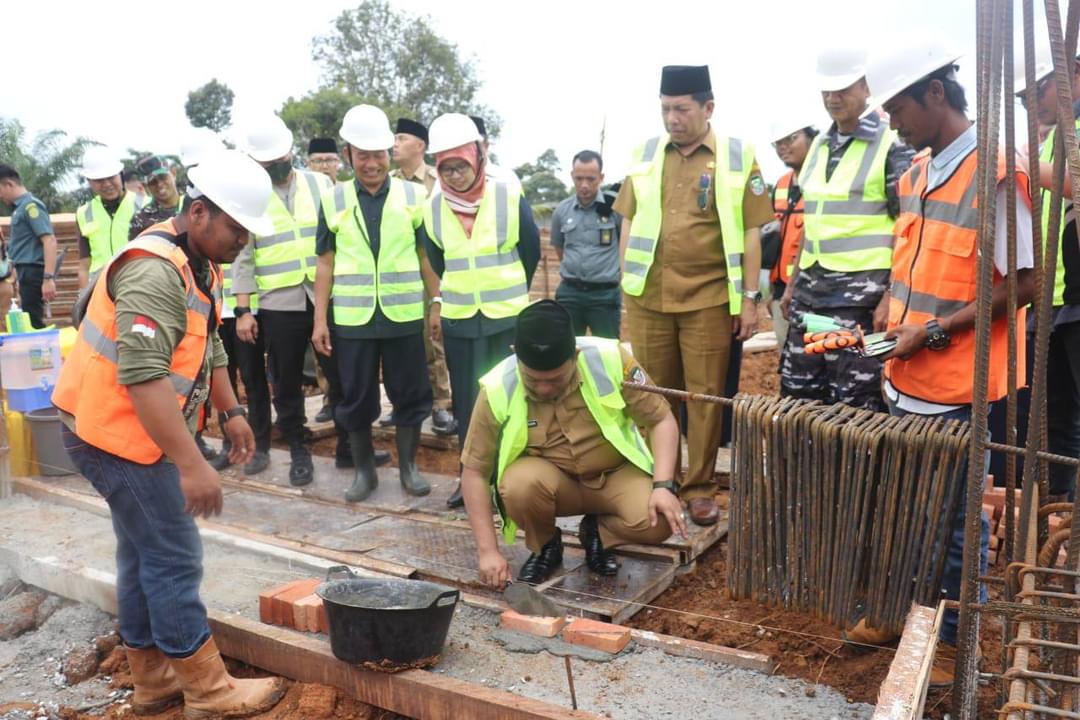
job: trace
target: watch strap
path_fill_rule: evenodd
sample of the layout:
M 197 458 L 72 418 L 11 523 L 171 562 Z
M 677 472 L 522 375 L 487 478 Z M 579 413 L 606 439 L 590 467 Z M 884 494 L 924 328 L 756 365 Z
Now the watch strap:
M 666 489 L 674 493 L 675 491 L 674 480 L 666 480 L 668 481 L 653 482 L 653 489 Z
M 227 410 L 226 410 L 224 414 L 226 419 L 230 419 L 234 418 L 238 416 L 247 416 L 247 412 L 246 408 L 241 405 L 237 405 Z

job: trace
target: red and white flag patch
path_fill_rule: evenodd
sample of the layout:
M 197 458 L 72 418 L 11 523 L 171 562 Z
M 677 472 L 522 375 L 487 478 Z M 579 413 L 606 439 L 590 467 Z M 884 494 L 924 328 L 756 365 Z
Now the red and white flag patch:
M 131 328 L 132 333 L 140 334 L 151 339 L 156 336 L 157 324 L 151 319 L 142 315 L 137 315 L 134 319 Z

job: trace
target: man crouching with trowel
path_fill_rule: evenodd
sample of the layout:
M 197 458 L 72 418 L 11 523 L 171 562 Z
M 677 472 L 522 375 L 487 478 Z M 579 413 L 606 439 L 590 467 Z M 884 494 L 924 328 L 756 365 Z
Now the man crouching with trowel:
M 479 569 L 483 582 L 502 589 L 511 579 L 508 562 L 498 549 L 491 508 L 492 487 L 503 522 L 504 541 L 513 544 L 518 526 L 523 528 L 531 555 L 517 574 L 520 581 L 533 584 L 543 583 L 562 562 L 563 547 L 556 517 L 584 514 L 578 531 L 590 570 L 602 575 L 615 575 L 619 567 L 611 548 L 625 543 L 658 544 L 670 536 L 673 527 L 686 537 L 682 508 L 673 488 L 678 438 L 677 424 L 663 396 L 621 388 L 624 379 L 647 384 L 649 379 L 634 358 L 614 340 L 589 337 L 574 338 L 570 314 L 554 300 L 542 300 L 524 309 L 517 318 L 514 354 L 508 357 L 482 378 L 462 457 L 464 498 L 479 552 Z M 651 452 L 638 429 L 646 428 Z

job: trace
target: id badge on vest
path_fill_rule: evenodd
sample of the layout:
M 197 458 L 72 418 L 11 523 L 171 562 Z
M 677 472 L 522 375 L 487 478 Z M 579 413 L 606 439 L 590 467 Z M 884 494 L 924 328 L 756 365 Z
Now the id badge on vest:
M 614 224 L 609 216 L 606 217 L 600 217 L 600 220 L 598 228 L 599 232 L 599 244 L 602 246 L 609 246 L 612 244 L 614 235 Z

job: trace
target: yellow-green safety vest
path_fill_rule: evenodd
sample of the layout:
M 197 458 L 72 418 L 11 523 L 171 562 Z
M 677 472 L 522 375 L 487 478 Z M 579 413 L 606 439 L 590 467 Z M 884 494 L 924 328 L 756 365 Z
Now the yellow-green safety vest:
M 1068 199 L 1063 202 L 1061 212 L 1062 216 L 1059 226 L 1059 247 L 1055 272 L 1053 307 L 1065 305 L 1064 294 L 1066 286 L 1064 255 L 1060 248 L 1060 238 L 1064 231 L 1066 222 L 1064 215 Z M 1051 207 L 1051 193 L 1047 190 L 1042 190 L 1042 230 L 1044 253 L 1048 238 Z M 1056 125 L 1048 134 L 1043 144 L 1039 157 L 1040 163 L 1052 163 L 1054 158 L 1054 149 L 1056 137 Z M 1080 117 L 1076 121 L 1076 129 L 1080 134 Z M 1033 180 L 1038 181 L 1038 174 L 1035 172 Z
M 267 213 L 273 223 L 273 234 L 254 237 L 254 251 L 255 277 L 258 290 L 264 292 L 300 285 L 306 280 L 313 281 L 315 276 L 316 260 L 315 252 L 318 211 L 322 193 L 333 186 L 324 174 L 295 169 L 298 181 L 291 214 L 276 192 L 271 195 L 270 203 Z
M 871 140 L 852 138 L 830 177 L 826 180 L 829 150 L 827 133 L 819 134 L 813 142 L 799 177 L 804 203 L 804 237 L 799 266 L 803 270 L 817 263 L 827 270 L 839 272 L 854 272 L 891 269 L 895 220 L 889 216 L 885 177 L 887 154 L 899 135 L 880 119 L 875 137 Z
M 653 456 L 634 421 L 625 410 L 626 404 L 621 392 L 623 369 L 618 340 L 590 337 L 577 337 L 577 366 L 581 381 L 581 393 L 590 412 L 605 437 L 624 458 L 649 475 L 653 473 Z M 495 503 L 502 517 L 504 541 L 509 545 L 515 542 L 517 526 L 506 514 L 498 493 L 498 487 L 507 467 L 521 455 L 527 446 L 528 432 L 528 406 L 516 355 L 510 355 L 482 377 L 480 382 L 495 420 L 502 428 L 499 441 L 495 484 L 492 490 Z
M 416 230 L 422 223 L 422 186 L 390 177 L 388 193 L 381 214 L 378 259 L 372 253 L 369 233 L 361 210 L 354 179 L 337 183 L 332 192 L 325 192 L 322 197 L 322 206 L 328 229 L 336 235 L 332 292 L 334 324 L 344 326 L 364 326 L 373 319 L 376 300 L 384 314 L 390 321 L 402 323 L 420 320 L 424 317 L 423 293 L 424 289 L 416 243 Z
M 115 213 L 111 217 L 106 210 L 100 196 L 96 196 L 89 202 L 78 207 L 76 215 L 78 227 L 82 235 L 87 238 L 90 252 L 90 265 L 89 272 L 93 273 L 106 265 L 118 251 L 127 245 L 131 222 L 134 216 L 142 207 L 138 202 L 135 194 L 126 191 Z
M 440 292 L 442 300 L 441 317 L 457 320 L 473 317 L 478 311 L 491 320 L 516 316 L 529 302 L 525 271 L 519 257 L 519 191 L 511 192 L 507 184 L 489 180 L 477 213 L 471 235 L 467 237 L 460 221 L 450 208 L 440 191 L 436 191 L 424 205 L 424 221 L 429 237 L 443 250 L 445 263 Z
M 636 211 L 631 223 L 624 259 L 622 287 L 628 295 L 639 296 L 644 292 L 647 275 L 653 263 L 663 224 L 662 195 L 662 179 L 665 151 L 671 136 L 665 135 L 651 138 L 634 152 L 629 174 L 636 202 Z M 740 314 L 743 289 L 742 264 L 744 245 L 744 224 L 742 205 L 746 184 L 754 164 L 754 149 L 752 144 L 736 138 L 717 135 L 714 185 L 716 205 L 720 222 L 722 250 L 726 259 L 730 314 Z
M 223 275 L 222 298 L 224 305 L 234 312 L 237 305 L 237 301 L 235 296 L 232 292 L 233 276 L 232 265 L 227 263 L 219 265 Z M 258 307 L 258 295 L 252 292 L 249 297 L 249 306 L 252 311 L 257 311 Z

